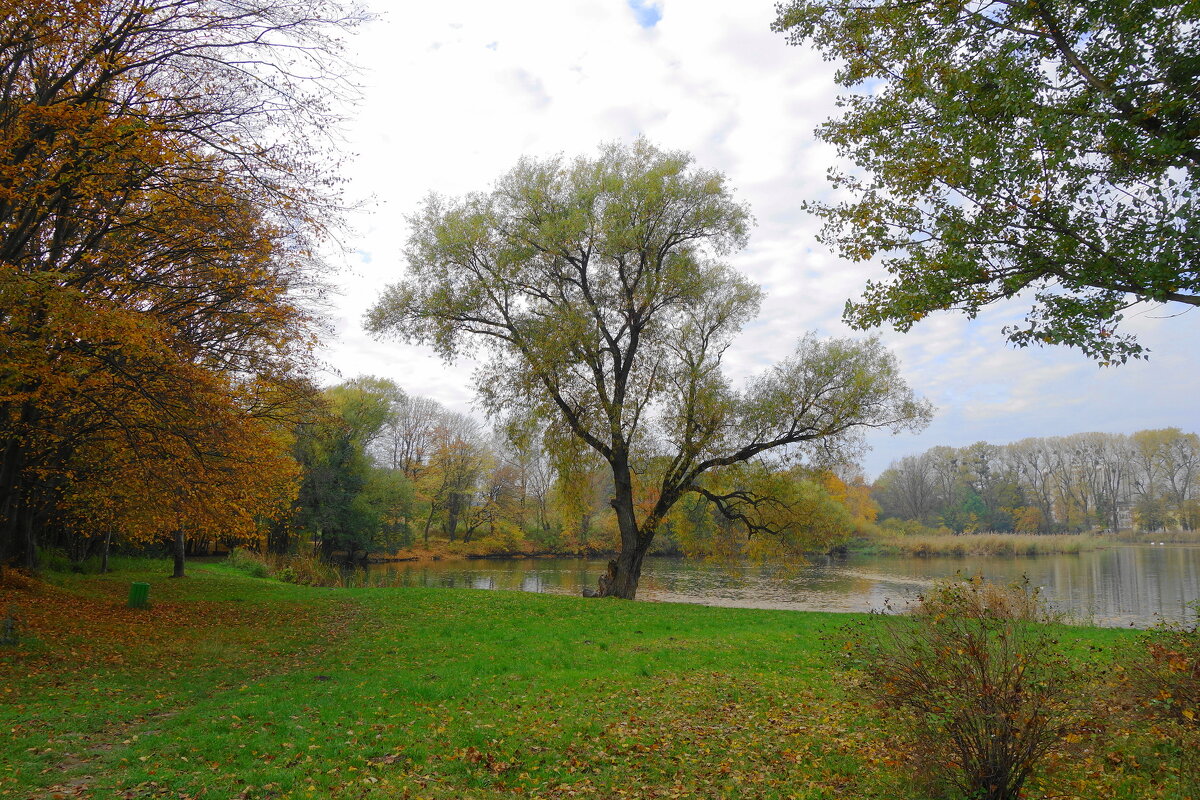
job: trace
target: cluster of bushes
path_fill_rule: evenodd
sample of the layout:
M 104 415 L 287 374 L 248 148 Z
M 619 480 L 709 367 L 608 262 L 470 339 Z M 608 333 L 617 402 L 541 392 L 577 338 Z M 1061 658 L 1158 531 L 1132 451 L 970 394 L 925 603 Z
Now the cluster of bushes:
M 1125 651 L 1109 687 L 1112 697 L 1096 697 L 1095 667 L 1078 653 L 1071 653 L 1056 619 L 1037 592 L 1026 583 L 1003 588 L 976 578 L 941 582 L 908 613 L 850 627 L 844 652 L 851 667 L 862 676 L 862 689 L 907 733 L 910 772 L 931 796 L 989 800 L 1017 800 L 1037 767 L 1050 755 L 1083 746 L 1109 729 L 1109 716 L 1122 713 L 1148 719 L 1163 734 L 1162 743 L 1179 765 L 1180 796 L 1194 796 L 1200 784 L 1196 753 L 1200 748 L 1200 627 L 1195 623 L 1147 632 Z

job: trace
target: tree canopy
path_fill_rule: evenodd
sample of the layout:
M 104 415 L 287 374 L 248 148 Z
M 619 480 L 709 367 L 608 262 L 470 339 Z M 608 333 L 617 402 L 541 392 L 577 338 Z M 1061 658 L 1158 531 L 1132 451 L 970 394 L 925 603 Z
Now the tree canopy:
M 889 324 L 902 331 L 936 310 L 957 309 L 973 317 L 986 305 L 1019 295 L 1033 300 L 1024 322 L 1003 329 L 1009 341 L 1019 346 L 1051 342 L 1075 347 L 1104 364 L 1146 355 L 1133 336 L 1117 332 L 1123 311 L 1140 302 L 1200 306 L 1198 177 L 1200 173 L 1200 32 L 1196 4 L 1153 0 L 1092 0 L 1083 3 L 1040 0 L 881 0 L 794 1 L 781 4 L 774 27 L 796 45 L 815 45 L 827 59 L 839 61 L 838 82 L 857 91 L 841 99 L 842 114 L 817 130 L 857 167 L 832 177 L 852 200 L 811 206 L 826 220 L 825 239 L 850 258 L 864 260 L 881 255 L 891 278 L 868 283 L 863 298 L 847 303 L 846 320 L 859 327 Z
M 0 309 L 0 557 L 33 566 L 40 535 L 87 537 L 115 530 L 143 542 L 218 518 L 238 535 L 250 534 L 265 511 L 286 505 L 296 466 L 286 457 L 285 423 L 312 394 L 295 375 L 306 360 L 316 328 L 309 300 L 319 290 L 320 242 L 339 219 L 324 131 L 335 120 L 319 97 L 341 86 L 338 35 L 361 17 L 331 1 L 225 3 L 214 0 L 63 0 L 41 3 L 0 1 Z
M 751 530 L 803 536 L 803 530 L 786 520 L 786 505 L 733 481 L 718 480 L 720 472 L 789 449 L 828 459 L 845 458 L 861 429 L 919 427 L 931 412 L 902 382 L 895 359 L 878 343 L 802 338 L 794 354 L 738 391 L 723 373 L 722 359 L 742 325 L 756 313 L 761 291 L 719 258 L 745 243 L 750 212 L 735 200 L 722 175 L 694 167 L 686 153 L 663 151 L 640 139 L 631 145 L 604 145 L 597 157 L 523 159 L 489 191 L 452 199 L 432 195 L 411 219 L 407 276 L 388 290 L 367 316 L 370 330 L 433 345 L 447 361 L 469 351 L 484 359 L 475 379 L 485 409 L 494 416 L 532 412 L 548 422 L 547 437 L 561 442 L 580 441 L 602 458 L 613 474 L 612 503 L 622 545 L 600 592 L 627 598 L 635 596 L 643 558 L 660 523 L 682 495 L 697 493 Z

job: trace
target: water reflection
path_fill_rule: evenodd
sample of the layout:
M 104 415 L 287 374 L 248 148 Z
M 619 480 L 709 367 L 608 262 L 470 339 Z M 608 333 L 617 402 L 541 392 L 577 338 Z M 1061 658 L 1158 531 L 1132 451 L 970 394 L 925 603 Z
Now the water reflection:
M 1125 546 L 1075 555 L 1020 557 L 909 558 L 853 556 L 843 558 L 823 557 L 800 569 L 750 563 L 720 564 L 674 559 L 647 559 L 639 592 L 641 599 L 742 607 L 832 611 L 864 611 L 881 609 L 886 601 L 901 607 L 937 579 L 953 575 L 981 573 L 992 581 L 1011 582 L 1025 577 L 1042 588 L 1054 607 L 1081 621 L 1099 625 L 1148 627 L 1164 619 L 1177 622 L 1189 619 L 1188 605 L 1200 599 L 1200 546 L 1175 545 L 1169 546 Z M 584 587 L 594 587 L 605 569 L 606 560 L 562 559 L 521 559 L 387 564 L 372 566 L 373 577 L 387 584 L 406 586 L 442 586 L 581 594 Z

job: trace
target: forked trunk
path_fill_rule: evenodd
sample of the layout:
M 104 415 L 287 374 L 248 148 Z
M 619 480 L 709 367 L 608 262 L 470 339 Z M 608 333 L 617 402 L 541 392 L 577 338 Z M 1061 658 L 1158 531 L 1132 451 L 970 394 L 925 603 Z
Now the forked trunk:
M 429 542 L 430 531 L 436 508 L 432 503 L 431 508 L 424 525 L 423 538 L 425 547 L 428 548 Z

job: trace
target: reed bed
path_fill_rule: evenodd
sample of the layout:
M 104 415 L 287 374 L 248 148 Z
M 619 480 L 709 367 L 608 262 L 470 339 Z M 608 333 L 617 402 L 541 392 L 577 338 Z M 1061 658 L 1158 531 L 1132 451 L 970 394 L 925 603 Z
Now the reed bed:
M 878 554 L 926 557 L 983 555 L 988 556 L 1026 556 L 1060 554 L 1075 554 L 1099 548 L 1111 543 L 1112 539 L 1084 534 L 1061 535 L 1005 534 L 931 534 L 927 535 L 884 536 L 871 540 L 868 549 Z
M 1200 531 L 1171 530 L 1167 531 L 1145 532 L 1141 531 L 1123 531 L 1115 538 L 1119 543 L 1167 544 L 1200 544 Z

